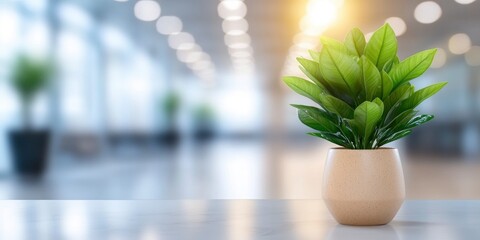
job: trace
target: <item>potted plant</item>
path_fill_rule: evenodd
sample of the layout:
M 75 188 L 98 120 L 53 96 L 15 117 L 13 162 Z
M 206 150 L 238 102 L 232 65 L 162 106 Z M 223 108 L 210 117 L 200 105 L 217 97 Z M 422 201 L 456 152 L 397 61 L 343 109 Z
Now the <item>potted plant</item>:
M 165 128 L 161 134 L 160 141 L 169 145 L 176 145 L 180 138 L 180 134 L 178 130 L 178 114 L 181 102 L 179 95 L 175 92 L 171 92 L 166 95 L 164 99 L 162 99 L 160 108 L 165 120 Z
M 22 55 L 17 60 L 14 66 L 11 78 L 12 85 L 18 94 L 21 102 L 21 111 L 23 123 L 21 129 L 11 131 L 9 135 L 9 139 L 13 160 L 13 165 L 16 172 L 22 174 L 39 175 L 43 173 L 46 166 L 49 144 L 49 131 L 34 129 L 32 115 L 32 104 L 37 94 L 48 85 L 49 80 L 52 74 L 52 69 L 51 64 L 47 61 L 35 59 Z
M 314 101 L 319 107 L 300 105 L 291 105 L 298 110 L 298 116 L 301 122 L 316 131 L 308 134 L 322 138 L 340 146 L 329 150 L 324 171 L 322 195 L 330 212 L 339 223 L 350 225 L 381 225 L 391 221 L 403 202 L 405 193 L 404 180 L 398 149 L 382 147 L 383 145 L 409 135 L 414 128 L 432 119 L 432 115 L 419 114 L 415 109 L 421 102 L 438 92 L 447 82 L 440 82 L 418 90 L 414 89 L 411 80 L 420 76 L 428 69 L 434 57 L 436 49 L 431 49 L 419 52 L 401 61 L 397 56 L 397 42 L 394 31 L 387 23 L 375 32 L 367 43 L 361 30 L 354 28 L 342 42 L 329 38 L 321 38 L 322 51 L 309 51 L 310 59 L 299 57 L 300 68 L 310 80 L 292 76 L 284 77 L 284 82 L 297 93 Z
M 210 106 L 206 104 L 203 104 L 198 106 L 194 109 L 193 116 L 194 134 L 194 139 L 199 141 L 203 141 L 211 139 L 214 135 L 214 115 L 213 110 Z

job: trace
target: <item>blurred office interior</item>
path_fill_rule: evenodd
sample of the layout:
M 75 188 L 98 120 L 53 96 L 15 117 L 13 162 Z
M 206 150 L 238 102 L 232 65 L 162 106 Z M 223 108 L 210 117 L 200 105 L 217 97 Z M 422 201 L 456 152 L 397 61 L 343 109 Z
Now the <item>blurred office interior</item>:
M 480 198 L 480 83 L 480 14 L 480 2 L 472 0 L 400 1 L 387 0 L 262 0 L 101 0 L 3 0 L 0 6 L 0 199 L 202 199 L 321 198 L 320 184 L 326 152 L 332 145 L 323 140 L 307 136 L 308 129 L 297 120 L 296 111 L 288 104 L 309 102 L 287 89 L 280 80 L 282 75 L 299 75 L 295 56 L 306 56 L 306 49 L 319 48 L 319 37 L 324 35 L 342 39 L 351 28 L 358 27 L 368 34 L 386 22 L 390 23 L 398 35 L 399 55 L 403 58 L 423 49 L 439 48 L 431 70 L 413 83 L 419 88 L 435 82 L 448 81 L 447 87 L 419 107 L 420 112 L 435 114 L 435 120 L 419 128 L 409 137 L 392 145 L 401 149 L 407 183 L 407 198 Z M 49 148 L 45 171 L 34 177 L 16 173 L 13 159 L 11 133 L 23 127 L 21 99 L 10 81 L 16 65 L 21 55 L 50 62 L 54 69 L 48 85 L 32 101 L 32 129 L 49 131 Z

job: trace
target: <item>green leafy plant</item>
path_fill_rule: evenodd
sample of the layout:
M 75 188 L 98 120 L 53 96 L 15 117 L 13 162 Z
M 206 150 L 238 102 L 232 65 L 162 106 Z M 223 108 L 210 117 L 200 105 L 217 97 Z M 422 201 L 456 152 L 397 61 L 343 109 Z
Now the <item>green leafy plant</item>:
M 50 78 L 53 73 L 53 68 L 50 61 L 31 58 L 25 55 L 21 55 L 17 60 L 13 68 L 12 77 L 12 84 L 14 88 L 19 95 L 22 103 L 22 112 L 24 125 L 27 129 L 31 127 L 31 107 L 34 97 L 43 89 L 47 86 Z
M 445 86 L 446 82 L 437 83 L 416 91 L 410 81 L 421 75 L 430 67 L 437 49 L 431 49 L 419 52 L 401 61 L 397 56 L 397 40 L 391 27 L 387 23 L 374 32 L 370 40 L 366 42 L 364 35 L 359 29 L 355 28 L 347 35 L 344 43 L 327 37 L 320 38 L 324 48 L 319 52 L 310 49 L 310 59 L 301 57 L 297 58 L 303 73 L 307 76 L 309 80 L 298 77 L 287 76 L 282 79 L 295 92 L 312 100 L 321 107 L 291 104 L 298 109 L 298 116 L 301 122 L 316 131 L 308 134 L 321 138 L 350 149 L 375 149 L 390 142 L 397 140 L 410 134 L 413 128 L 433 119 L 433 115 L 419 114 L 415 108 L 422 102 L 436 93 Z
M 207 104 L 201 104 L 194 109 L 193 116 L 195 124 L 199 126 L 204 127 L 209 125 L 213 123 L 214 117 L 214 112 L 212 108 L 212 107 Z
M 181 102 L 180 96 L 175 92 L 169 92 L 162 101 L 161 104 L 162 111 L 165 115 L 168 127 L 171 128 L 176 124 L 178 112 L 180 108 Z

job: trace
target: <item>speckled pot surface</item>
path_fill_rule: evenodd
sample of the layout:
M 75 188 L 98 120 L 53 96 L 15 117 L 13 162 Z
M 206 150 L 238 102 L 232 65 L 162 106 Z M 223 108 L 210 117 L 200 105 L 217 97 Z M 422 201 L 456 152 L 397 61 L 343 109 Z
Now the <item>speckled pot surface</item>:
M 347 225 L 381 225 L 389 223 L 396 214 L 403 202 L 405 197 L 405 186 L 403 172 L 397 148 L 383 148 L 372 150 L 361 150 L 338 148 L 333 148 L 329 150 L 324 172 L 322 193 L 326 204 L 331 213 L 339 223 Z

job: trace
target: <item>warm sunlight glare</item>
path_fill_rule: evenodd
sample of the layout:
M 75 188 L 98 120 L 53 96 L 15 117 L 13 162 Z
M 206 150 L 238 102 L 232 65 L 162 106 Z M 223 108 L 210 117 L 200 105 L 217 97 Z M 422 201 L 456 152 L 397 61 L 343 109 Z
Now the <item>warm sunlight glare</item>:
M 338 6 L 332 1 L 319 0 L 315 0 L 309 2 L 307 6 L 307 12 L 306 16 L 302 20 L 301 25 L 302 31 L 313 34 L 322 32 L 326 27 L 336 20 L 338 13 Z

